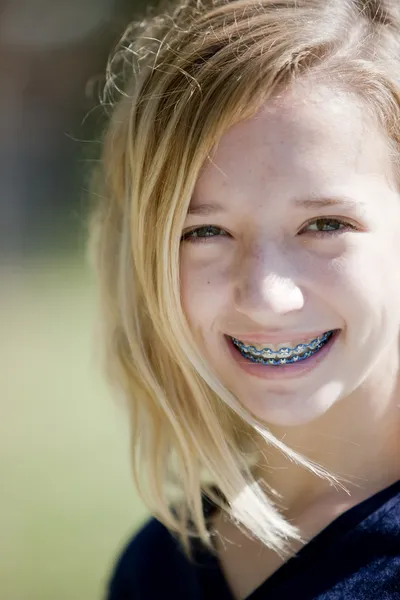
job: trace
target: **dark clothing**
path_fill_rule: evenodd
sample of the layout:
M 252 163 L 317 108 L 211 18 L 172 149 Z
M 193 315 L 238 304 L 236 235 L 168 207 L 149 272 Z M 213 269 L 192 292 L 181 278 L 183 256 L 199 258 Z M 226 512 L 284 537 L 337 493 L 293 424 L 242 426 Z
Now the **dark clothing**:
M 399 481 L 342 514 L 308 543 L 253 592 L 248 596 L 248 600 L 400 600 L 400 485 Z M 110 584 L 108 600 L 159 600 L 163 599 L 190 600 L 232 600 L 232 595 L 225 581 L 217 559 L 199 546 L 195 551 L 195 563 L 189 562 L 177 542 L 163 525 L 152 518 L 131 541 L 119 559 Z

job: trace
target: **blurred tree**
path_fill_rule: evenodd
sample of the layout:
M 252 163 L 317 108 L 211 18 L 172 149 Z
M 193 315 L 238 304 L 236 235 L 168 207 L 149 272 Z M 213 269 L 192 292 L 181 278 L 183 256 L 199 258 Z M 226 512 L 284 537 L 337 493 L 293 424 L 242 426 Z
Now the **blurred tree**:
M 78 241 L 84 191 L 82 182 L 86 153 L 84 144 L 79 143 L 80 139 L 94 140 L 101 120 L 98 111 L 91 112 L 98 100 L 94 92 L 89 98 L 87 92 L 94 87 L 90 83 L 103 73 L 108 54 L 127 22 L 143 9 L 143 2 L 122 0 L 7 0 L 2 5 L 0 16 L 0 82 L 2 91 L 0 104 L 0 256 L 15 256 L 71 246 Z

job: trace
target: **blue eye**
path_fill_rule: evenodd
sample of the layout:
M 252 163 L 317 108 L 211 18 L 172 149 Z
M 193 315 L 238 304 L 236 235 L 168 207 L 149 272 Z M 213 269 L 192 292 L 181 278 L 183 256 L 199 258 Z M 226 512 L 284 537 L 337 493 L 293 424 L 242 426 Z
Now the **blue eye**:
M 343 231 L 356 230 L 356 227 L 350 223 L 334 218 L 318 218 L 311 222 L 303 228 L 302 232 L 311 232 L 319 234 L 332 234 L 339 233 Z
M 212 238 L 230 235 L 222 229 L 218 227 L 211 225 L 206 225 L 191 230 L 184 233 L 181 238 L 181 241 L 185 241 L 195 243 L 207 242 L 209 238 Z
M 308 226 L 308 230 L 321 231 L 337 231 L 345 225 L 343 223 L 335 219 L 330 219 L 324 218 L 322 219 L 318 219 L 316 220 Z

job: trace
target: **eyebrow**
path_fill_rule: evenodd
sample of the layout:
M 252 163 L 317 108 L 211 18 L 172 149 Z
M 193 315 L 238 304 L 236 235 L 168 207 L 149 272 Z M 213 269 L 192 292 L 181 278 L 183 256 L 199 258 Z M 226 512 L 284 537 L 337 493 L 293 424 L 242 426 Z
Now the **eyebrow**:
M 359 209 L 363 207 L 363 204 L 352 199 L 344 197 L 333 197 L 314 198 L 299 198 L 294 201 L 294 206 L 308 210 L 317 210 L 322 208 L 336 206 L 349 209 L 354 208 Z M 218 203 L 203 203 L 196 206 L 189 206 L 188 214 L 193 215 L 201 215 L 205 216 L 211 214 L 226 212 L 227 208 Z
M 213 203 L 205 203 L 195 206 L 189 206 L 188 214 L 195 215 L 207 215 L 212 213 L 216 213 L 225 212 L 226 208 L 222 205 L 217 203 L 211 204 Z
M 350 198 L 342 197 L 323 197 L 318 199 L 316 198 L 310 198 L 298 199 L 294 201 L 295 206 L 309 210 L 317 210 L 321 208 L 329 207 L 334 206 L 339 206 L 343 208 L 360 208 L 363 204 Z

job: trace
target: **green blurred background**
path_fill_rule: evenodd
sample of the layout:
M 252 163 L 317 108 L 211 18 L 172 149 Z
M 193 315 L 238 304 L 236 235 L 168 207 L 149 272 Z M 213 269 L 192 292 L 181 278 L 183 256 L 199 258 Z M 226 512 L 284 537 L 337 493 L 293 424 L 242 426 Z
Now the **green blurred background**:
M 129 461 L 129 434 L 126 416 L 103 379 L 96 350 L 97 287 L 85 255 L 89 173 L 100 153 L 100 132 L 105 120 L 98 101 L 106 59 L 127 23 L 145 8 L 134 0 L 10 0 L 2 3 L 0 18 L 0 240 L 0 392 L 1 403 L 0 440 L 1 496 L 0 527 L 1 537 L 0 600 L 97 600 L 103 598 L 113 564 L 123 545 L 147 515 L 133 487 Z

